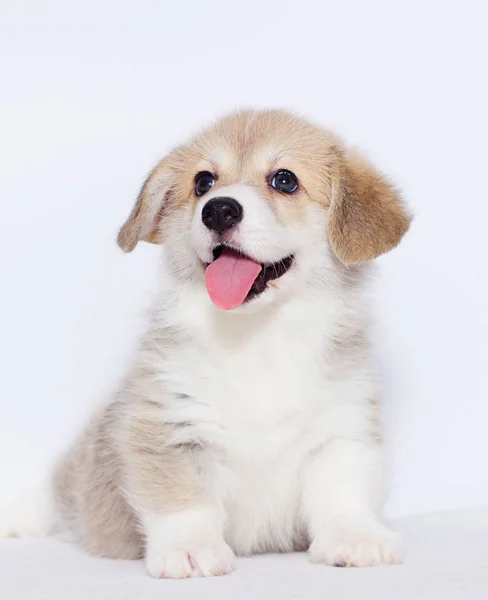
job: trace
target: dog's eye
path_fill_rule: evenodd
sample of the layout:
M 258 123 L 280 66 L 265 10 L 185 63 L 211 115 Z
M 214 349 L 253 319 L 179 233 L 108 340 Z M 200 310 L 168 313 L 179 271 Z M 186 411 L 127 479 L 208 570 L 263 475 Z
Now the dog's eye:
M 197 174 L 195 178 L 195 194 L 198 196 L 202 196 L 208 192 L 213 186 L 215 182 L 215 178 L 210 172 L 206 171 L 202 171 Z
M 288 194 L 294 193 L 298 188 L 298 181 L 295 175 L 291 171 L 285 170 L 280 170 L 274 174 L 271 180 L 271 186 L 280 192 Z

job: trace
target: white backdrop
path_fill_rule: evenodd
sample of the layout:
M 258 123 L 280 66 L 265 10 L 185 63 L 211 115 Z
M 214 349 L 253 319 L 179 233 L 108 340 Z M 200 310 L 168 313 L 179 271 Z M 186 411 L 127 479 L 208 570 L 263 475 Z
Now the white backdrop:
M 46 471 L 48 464 L 88 415 L 92 406 L 114 386 L 127 363 L 160 261 L 157 247 L 147 245 L 127 257 L 115 246 L 114 235 L 130 208 L 145 174 L 166 150 L 222 112 L 243 106 L 288 107 L 330 126 L 361 147 L 399 183 L 416 214 L 415 225 L 399 249 L 381 260 L 382 278 L 378 283 L 379 353 L 386 380 L 385 419 L 393 486 L 388 514 L 395 515 L 488 502 L 488 471 L 482 458 L 488 456 L 488 292 L 486 224 L 488 219 L 486 58 L 488 54 L 486 2 L 402 1 L 247 0 L 239 5 L 228 0 L 128 1 L 3 0 L 0 7 L 0 503 Z

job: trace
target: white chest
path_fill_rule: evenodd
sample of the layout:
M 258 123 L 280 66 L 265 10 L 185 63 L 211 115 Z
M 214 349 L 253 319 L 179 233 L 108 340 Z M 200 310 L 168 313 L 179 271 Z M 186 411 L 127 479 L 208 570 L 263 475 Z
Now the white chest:
M 324 346 L 327 334 L 323 320 L 315 319 L 305 308 L 261 327 L 251 321 L 249 329 L 215 331 L 211 334 L 203 329 L 172 361 L 170 376 L 172 390 L 189 398 L 182 405 L 185 412 L 174 419 L 194 422 L 202 437 L 219 450 L 223 461 L 218 484 L 225 488 L 226 512 L 229 517 L 229 535 L 233 546 L 243 552 L 264 550 L 259 539 L 274 540 L 274 549 L 291 549 L 300 529 L 298 521 L 300 485 L 304 465 L 311 451 L 327 441 L 331 388 L 324 375 Z
M 266 436 L 268 449 L 299 432 L 319 403 L 323 403 L 324 388 L 323 367 L 321 362 L 323 338 L 314 331 L 294 331 L 291 335 L 273 328 L 254 332 L 249 337 L 234 345 L 205 340 L 193 348 L 188 348 L 183 355 L 180 368 L 185 371 L 185 393 L 211 407 L 214 416 L 229 435 L 234 446 L 241 444 L 261 445 L 262 436 Z

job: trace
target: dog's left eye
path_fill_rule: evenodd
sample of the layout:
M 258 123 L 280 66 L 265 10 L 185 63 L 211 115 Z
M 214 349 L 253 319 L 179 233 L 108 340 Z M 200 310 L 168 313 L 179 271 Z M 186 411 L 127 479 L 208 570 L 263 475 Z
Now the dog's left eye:
M 270 182 L 272 187 L 278 191 L 283 193 L 290 194 L 294 193 L 298 188 L 298 182 L 297 178 L 291 171 L 285 170 L 280 170 L 273 175 Z
M 195 178 L 195 194 L 198 196 L 202 196 L 208 192 L 213 186 L 215 182 L 215 178 L 210 172 L 206 171 L 202 171 L 197 174 Z

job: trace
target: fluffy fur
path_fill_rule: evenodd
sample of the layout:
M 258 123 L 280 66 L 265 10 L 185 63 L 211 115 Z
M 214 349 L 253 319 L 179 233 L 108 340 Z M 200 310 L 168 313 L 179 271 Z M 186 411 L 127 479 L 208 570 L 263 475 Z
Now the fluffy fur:
M 116 396 L 99 412 L 56 469 L 51 490 L 58 519 L 88 551 L 102 556 L 136 558 L 144 556 L 148 572 L 155 577 L 178 578 L 225 574 L 234 568 L 234 555 L 308 548 L 312 562 L 355 567 L 397 562 L 401 556 L 397 537 L 382 522 L 383 481 L 378 409 L 379 393 L 372 370 L 368 345 L 370 260 L 397 245 L 411 221 L 395 189 L 375 169 L 328 131 L 281 111 L 246 112 L 230 115 L 165 157 L 149 176 L 117 241 L 125 251 L 132 251 L 140 240 L 166 244 L 167 255 L 166 286 L 153 308 L 148 329 L 136 353 L 131 370 Z M 257 298 L 228 313 L 213 306 L 205 288 L 204 265 L 210 262 L 218 239 L 202 225 L 201 212 L 208 199 L 223 195 L 235 197 L 244 207 L 244 220 L 222 240 L 262 262 L 275 262 L 292 253 L 295 257 L 292 268 Z M 298 175 L 299 191 L 286 197 L 269 186 L 270 175 L 282 167 Z M 202 199 L 194 195 L 194 177 L 201 170 L 217 175 L 216 185 Z M 3 532 L 24 531 L 13 521 Z

